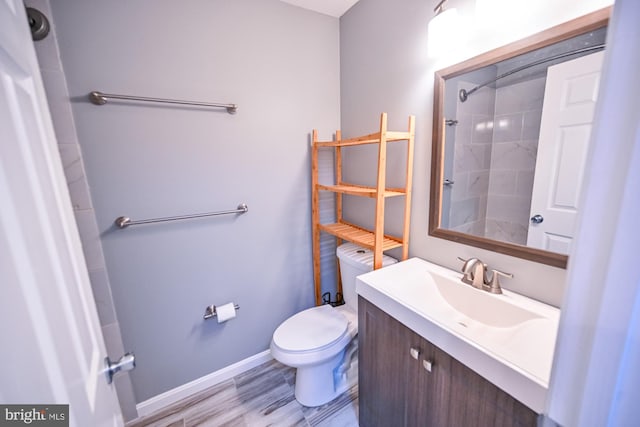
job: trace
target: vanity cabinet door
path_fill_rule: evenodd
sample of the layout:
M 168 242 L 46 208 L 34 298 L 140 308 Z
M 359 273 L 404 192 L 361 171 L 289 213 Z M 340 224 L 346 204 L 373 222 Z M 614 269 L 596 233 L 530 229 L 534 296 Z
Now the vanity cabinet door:
M 457 426 L 492 427 L 537 426 L 537 414 L 520 402 L 455 359 L 451 358 L 449 385 L 449 404 L 448 425 Z
M 405 426 L 404 419 L 406 392 L 407 388 L 406 371 L 410 358 L 407 346 L 411 332 L 401 324 L 376 307 L 360 297 L 359 302 L 359 352 L 359 424 L 363 427 L 374 427 Z
M 411 331 L 410 348 L 419 349 L 418 360 L 412 359 L 409 364 L 407 381 L 408 391 L 406 402 L 406 410 L 405 425 L 411 427 L 417 427 L 432 426 L 437 427 L 455 425 L 448 422 L 449 397 L 448 399 L 449 387 L 450 367 L 452 358 L 447 354 L 415 333 Z

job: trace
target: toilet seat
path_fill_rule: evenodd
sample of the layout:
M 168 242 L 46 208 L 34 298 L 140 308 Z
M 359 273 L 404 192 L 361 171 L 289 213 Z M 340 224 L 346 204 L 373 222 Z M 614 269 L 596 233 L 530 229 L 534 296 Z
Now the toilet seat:
M 332 345 L 343 338 L 348 332 L 349 321 L 341 312 L 328 305 L 323 305 L 302 311 L 284 321 L 276 330 L 273 335 L 273 343 L 280 349 L 286 352 L 295 353 L 316 352 Z

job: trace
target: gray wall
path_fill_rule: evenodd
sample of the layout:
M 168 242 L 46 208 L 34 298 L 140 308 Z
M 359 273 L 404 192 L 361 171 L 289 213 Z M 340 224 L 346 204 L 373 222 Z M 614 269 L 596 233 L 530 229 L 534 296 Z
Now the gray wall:
M 388 111 L 390 128 L 403 129 L 409 114 L 417 115 L 416 130 L 415 169 L 411 227 L 410 256 L 417 256 L 454 269 L 461 268 L 456 256 L 466 257 L 477 256 L 495 268 L 514 273 L 516 278 L 505 282 L 505 287 L 556 306 L 561 304 L 564 291 L 565 270 L 555 268 L 428 236 L 428 200 L 431 153 L 431 138 L 433 111 L 433 74 L 436 70 L 601 7 L 597 2 L 562 1 L 562 7 L 548 11 L 541 7 L 533 6 L 535 13 L 515 16 L 512 29 L 492 28 L 470 35 L 470 42 L 463 48 L 450 52 L 453 58 L 429 58 L 427 50 L 427 25 L 437 1 L 409 0 L 361 0 L 340 19 L 341 91 L 341 125 L 345 136 L 374 131 L 377 126 L 377 118 L 381 111 Z M 345 167 L 352 170 L 353 179 L 365 180 L 372 174 L 368 165 L 375 156 L 375 152 L 362 150 L 357 156 L 345 156 Z M 345 216 L 364 225 L 373 221 L 366 201 L 350 200 L 345 205 Z M 461 0 L 449 4 L 458 7 L 461 14 L 473 17 L 475 1 Z M 390 165 L 391 170 L 403 171 L 402 166 L 397 162 Z M 395 216 L 397 207 L 388 205 L 390 214 Z M 397 229 L 399 224 L 391 222 L 390 229 Z
M 52 4 L 66 77 L 116 308 L 125 348 L 136 353 L 138 365 L 132 376 L 136 398 L 139 402 L 267 349 L 274 329 L 288 316 L 313 304 L 311 258 L 309 133 L 313 127 L 328 133 L 339 127 L 339 20 L 300 9 L 274 0 L 214 1 L 208 0 L 115 2 L 66 0 Z M 223 111 L 115 103 L 100 107 L 88 103 L 85 96 L 92 90 L 145 96 L 238 103 L 238 113 L 232 116 Z M 229 216 L 115 230 L 113 219 L 124 214 L 137 219 L 231 209 L 241 202 L 248 203 L 249 213 L 238 217 Z M 225 324 L 202 320 L 205 306 L 233 301 L 241 306 L 237 318 Z
M 51 25 L 51 32 L 46 38 L 34 43 L 42 76 L 63 166 L 80 235 L 85 259 L 92 287 L 93 294 L 108 355 L 113 360 L 120 358 L 124 352 L 119 323 L 115 311 L 108 275 L 88 184 L 80 145 L 77 136 L 63 67 L 61 62 L 56 32 L 56 24 L 53 20 L 49 0 L 26 0 L 25 5 L 39 10 L 47 16 Z M 126 421 L 137 417 L 132 385 L 129 373 L 125 372 L 115 377 L 114 381 L 123 415 Z

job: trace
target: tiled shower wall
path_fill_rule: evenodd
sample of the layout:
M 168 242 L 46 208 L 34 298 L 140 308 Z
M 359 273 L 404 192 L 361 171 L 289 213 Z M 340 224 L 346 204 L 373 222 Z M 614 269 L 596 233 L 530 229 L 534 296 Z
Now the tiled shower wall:
M 449 222 L 449 228 L 453 230 L 480 236 L 484 236 L 485 228 L 492 151 L 494 106 L 495 102 L 495 88 L 485 87 L 476 92 L 464 102 L 457 102 L 456 118 L 458 122 L 455 129 L 455 149 L 453 172 L 453 181 Z M 470 89 L 477 84 L 459 81 L 458 89 Z
M 546 76 L 537 78 L 497 88 L 484 87 L 476 92 L 464 102 L 457 102 L 455 138 L 455 151 L 449 228 L 453 230 L 526 246 L 531 200 Z M 459 82 L 458 90 L 474 88 L 475 83 Z
M 526 245 L 533 183 L 546 77 L 541 77 L 501 87 L 495 90 L 495 114 L 493 128 L 493 139 L 491 157 L 491 171 L 488 188 L 485 236 L 492 239 Z
M 123 346 L 119 325 L 113 303 L 109 279 L 106 269 L 97 225 L 86 176 L 80 147 L 76 133 L 66 81 L 60 57 L 49 0 L 25 0 L 26 6 L 36 8 L 47 16 L 52 26 L 51 32 L 45 39 L 34 42 L 37 56 L 51 114 L 67 182 L 89 274 L 99 318 L 109 357 L 116 360 L 125 353 Z M 114 381 L 123 414 L 126 420 L 135 419 L 137 414 L 129 373 L 120 373 Z

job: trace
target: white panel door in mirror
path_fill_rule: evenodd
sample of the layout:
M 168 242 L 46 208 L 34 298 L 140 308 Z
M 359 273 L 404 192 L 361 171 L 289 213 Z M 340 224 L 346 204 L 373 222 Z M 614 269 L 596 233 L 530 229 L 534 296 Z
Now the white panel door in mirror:
M 604 52 L 599 52 L 549 67 L 547 77 L 531 206 L 531 221 L 529 226 L 527 244 L 529 246 L 564 254 L 569 254 L 578 212 L 578 202 L 583 179 L 597 95 Z

